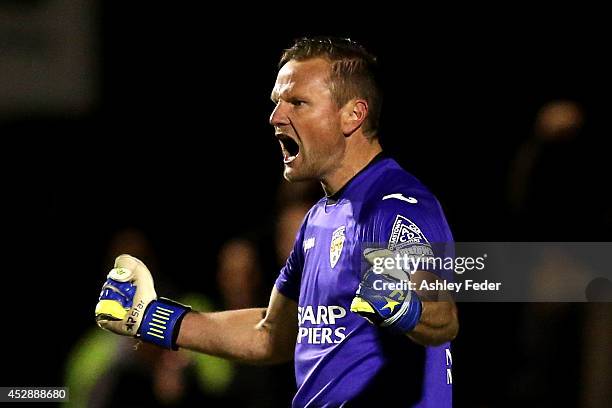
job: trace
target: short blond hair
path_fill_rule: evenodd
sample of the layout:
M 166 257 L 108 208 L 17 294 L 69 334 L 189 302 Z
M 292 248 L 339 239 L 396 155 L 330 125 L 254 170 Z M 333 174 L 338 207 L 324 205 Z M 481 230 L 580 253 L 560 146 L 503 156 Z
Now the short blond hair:
M 279 68 L 291 60 L 301 61 L 313 58 L 323 58 L 329 61 L 331 66 L 330 83 L 330 89 L 335 102 L 340 108 L 353 98 L 364 98 L 368 104 L 368 115 L 364 123 L 364 133 L 377 138 L 382 104 L 382 92 L 379 84 L 377 58 L 371 54 L 361 45 L 347 38 L 325 37 L 313 37 L 297 39 L 292 47 L 284 51 L 279 63 Z

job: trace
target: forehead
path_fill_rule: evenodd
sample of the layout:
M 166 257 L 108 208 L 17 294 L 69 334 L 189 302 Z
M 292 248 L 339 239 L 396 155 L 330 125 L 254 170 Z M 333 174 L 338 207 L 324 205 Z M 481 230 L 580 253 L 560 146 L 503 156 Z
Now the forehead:
M 329 62 L 321 58 L 315 58 L 302 61 L 290 60 L 279 70 L 274 88 L 272 92 L 272 98 L 294 91 L 307 92 L 321 92 L 329 89 L 328 80 L 330 72 L 330 66 Z

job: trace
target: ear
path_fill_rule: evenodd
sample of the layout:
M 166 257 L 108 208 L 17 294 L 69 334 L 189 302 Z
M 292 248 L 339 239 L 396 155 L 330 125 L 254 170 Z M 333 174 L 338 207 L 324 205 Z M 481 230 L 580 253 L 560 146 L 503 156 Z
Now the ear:
M 342 131 L 345 136 L 349 136 L 361 127 L 368 114 L 368 105 L 366 99 L 352 99 L 343 106 L 341 114 L 341 123 Z

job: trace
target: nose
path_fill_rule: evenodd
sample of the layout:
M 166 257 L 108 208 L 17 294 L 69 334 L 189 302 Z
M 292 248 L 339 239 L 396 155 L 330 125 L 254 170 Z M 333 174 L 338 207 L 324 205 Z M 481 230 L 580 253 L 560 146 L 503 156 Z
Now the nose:
M 290 124 L 289 121 L 286 110 L 286 104 L 283 103 L 283 101 L 279 101 L 276 105 L 270 116 L 269 121 L 271 125 L 276 127 Z

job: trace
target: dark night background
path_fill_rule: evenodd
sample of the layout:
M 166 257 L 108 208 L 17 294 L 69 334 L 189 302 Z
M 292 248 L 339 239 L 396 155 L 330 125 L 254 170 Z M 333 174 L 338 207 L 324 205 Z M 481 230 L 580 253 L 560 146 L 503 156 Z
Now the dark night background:
M 580 30 L 568 22 L 536 30 L 525 37 L 520 25 L 502 26 L 493 21 L 474 25 L 398 16 L 398 11 L 377 9 L 368 21 L 321 10 L 316 20 L 277 13 L 249 18 L 190 10 L 183 5 L 154 6 L 93 2 L 93 47 L 88 50 L 95 65 L 92 103 L 77 112 L 30 109 L 1 117 L 5 252 L 2 282 L 3 340 L 2 385 L 63 385 L 64 358 L 84 331 L 94 325 L 93 312 L 99 288 L 109 267 L 106 252 L 111 235 L 126 227 L 140 228 L 151 239 L 160 268 L 170 272 L 176 290 L 197 290 L 216 299 L 214 276 L 217 252 L 226 239 L 259 227 L 262 221 L 273 216 L 273 197 L 281 179 L 281 154 L 267 120 L 273 106 L 269 98 L 280 53 L 298 36 L 333 33 L 360 41 L 380 58 L 384 74 L 385 101 L 381 134 L 385 150 L 427 185 L 441 200 L 456 241 L 610 241 L 611 212 L 606 200 L 610 172 L 608 159 L 610 67 L 602 32 Z M 456 406 L 498 406 L 535 403 L 543 392 L 549 404 L 581 405 L 584 304 L 565 305 L 561 319 L 531 326 L 527 304 L 460 304 L 461 330 L 452 350 Z M 561 99 L 574 100 L 584 111 L 584 124 L 577 139 L 554 149 L 534 180 L 541 185 L 521 213 L 513 212 L 506 197 L 509 169 L 521 143 L 532 137 L 535 117 L 544 103 Z M 524 341 L 530 330 L 552 333 L 544 343 L 551 359 L 535 356 Z M 3 7 L 45 8 L 44 0 L 24 3 L 9 2 Z

